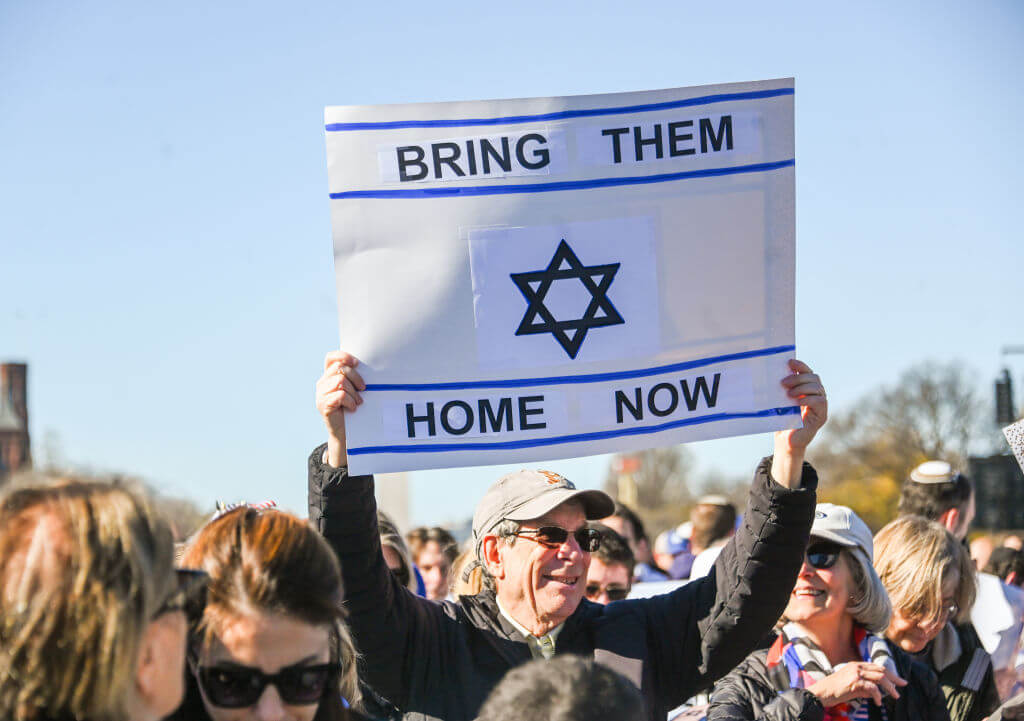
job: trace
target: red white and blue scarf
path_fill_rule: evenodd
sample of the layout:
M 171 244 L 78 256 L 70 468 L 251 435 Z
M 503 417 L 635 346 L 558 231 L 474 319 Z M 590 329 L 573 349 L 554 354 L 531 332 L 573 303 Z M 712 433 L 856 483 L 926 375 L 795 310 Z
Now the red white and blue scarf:
M 788 673 L 790 688 L 806 688 L 841 668 L 844 664 L 832 665 L 824 654 L 806 634 L 803 628 L 795 623 L 787 623 L 769 651 L 767 661 L 769 670 L 782 663 Z M 869 633 L 865 628 L 857 626 L 854 631 L 854 639 L 862 660 L 882 666 L 896 674 L 896 667 L 884 639 Z M 857 699 L 826 708 L 825 721 L 868 721 L 870 699 Z M 886 719 L 885 709 L 881 707 L 881 718 Z

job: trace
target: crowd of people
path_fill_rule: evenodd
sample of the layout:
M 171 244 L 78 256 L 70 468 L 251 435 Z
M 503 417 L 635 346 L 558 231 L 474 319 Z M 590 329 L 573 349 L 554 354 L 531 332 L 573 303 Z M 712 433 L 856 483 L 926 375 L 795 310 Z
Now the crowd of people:
M 949 721 L 1015 718 L 1021 707 L 1024 560 L 1017 537 L 967 539 L 976 508 L 970 479 L 943 461 L 924 462 L 908 475 L 894 519 L 875 535 L 850 507 L 817 502 L 817 473 L 803 457 L 828 416 L 825 388 L 807 364 L 792 360 L 782 387 L 800 407 L 803 427 L 774 434 L 774 454 L 758 462 L 743 512 L 722 495 L 700 497 L 685 522 L 650 541 L 639 514 L 598 490 L 584 490 L 550 470 L 520 470 L 498 479 L 478 502 L 466 544 L 442 528 L 416 528 L 404 534 L 375 503 L 373 476 L 348 475 L 344 418 L 358 412 L 365 387 L 354 356 L 331 352 L 315 393 L 328 438 L 308 459 L 309 521 L 266 504 L 225 506 L 177 548 L 169 528 L 144 498 L 120 486 L 75 480 L 7 490 L 0 497 L 0 721 L 327 721 L 351 719 L 542 721 L 707 719 Z

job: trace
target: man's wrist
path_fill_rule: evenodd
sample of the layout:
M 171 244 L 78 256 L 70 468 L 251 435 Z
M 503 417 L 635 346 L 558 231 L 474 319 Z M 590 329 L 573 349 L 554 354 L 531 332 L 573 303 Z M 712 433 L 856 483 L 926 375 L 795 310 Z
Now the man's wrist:
M 327 446 L 323 455 L 323 463 L 333 468 L 339 468 L 347 466 L 347 451 L 344 443 L 333 436 L 329 436 Z
M 776 483 L 791 489 L 800 488 L 803 470 L 804 453 L 803 448 L 799 450 L 777 445 L 772 460 L 770 475 Z

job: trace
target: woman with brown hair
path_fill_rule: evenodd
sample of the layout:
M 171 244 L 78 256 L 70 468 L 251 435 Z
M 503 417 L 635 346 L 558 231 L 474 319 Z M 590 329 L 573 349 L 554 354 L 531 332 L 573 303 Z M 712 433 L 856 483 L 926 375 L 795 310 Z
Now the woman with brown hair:
M 183 611 L 188 574 L 176 575 L 173 568 L 173 541 L 170 529 L 141 498 L 123 488 L 103 483 L 71 481 L 58 485 L 14 488 L 0 497 L 0 717 L 6 721 L 44 721 L 48 719 L 77 719 L 81 721 L 158 721 L 176 708 L 182 699 L 186 623 Z
M 205 570 L 210 576 L 206 605 L 200 617 L 191 620 L 186 702 L 174 718 L 190 721 L 281 721 L 331 721 L 358 718 L 349 708 L 361 703 L 356 673 L 356 653 L 344 620 L 343 592 L 337 559 L 322 537 L 298 517 L 276 510 L 241 505 L 213 519 L 191 539 L 182 556 L 183 564 Z

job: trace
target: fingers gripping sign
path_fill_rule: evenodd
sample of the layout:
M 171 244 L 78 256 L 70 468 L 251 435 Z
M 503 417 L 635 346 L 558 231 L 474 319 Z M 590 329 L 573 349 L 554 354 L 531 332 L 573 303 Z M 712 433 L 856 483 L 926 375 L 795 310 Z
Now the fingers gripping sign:
M 796 359 L 789 361 L 789 366 L 793 373 L 782 380 L 782 384 L 790 398 L 800 402 L 803 428 L 783 431 L 779 431 L 779 435 L 786 437 L 787 442 L 793 449 L 805 449 L 827 420 L 827 396 L 819 376 L 811 371 L 810 366 Z
M 328 442 L 327 461 L 331 466 L 338 467 L 347 464 L 344 412 L 354 412 L 362 402 L 361 392 L 365 390 L 366 385 L 357 369 L 359 362 L 357 358 L 343 351 L 332 351 L 325 356 L 323 375 L 316 382 L 316 406 L 324 420 L 328 430 Z
M 791 374 L 780 381 L 789 398 L 799 403 L 803 428 L 779 431 L 775 435 L 775 452 L 772 469 L 772 477 L 778 483 L 790 487 L 799 482 L 804 455 L 807 447 L 827 420 L 828 411 L 827 396 L 819 376 L 805 363 L 792 358 L 788 363 Z

